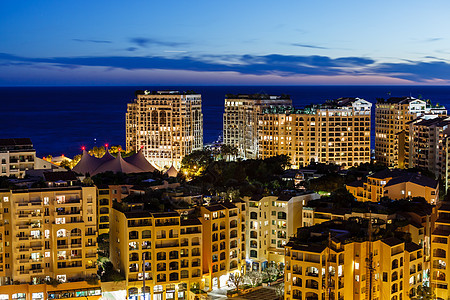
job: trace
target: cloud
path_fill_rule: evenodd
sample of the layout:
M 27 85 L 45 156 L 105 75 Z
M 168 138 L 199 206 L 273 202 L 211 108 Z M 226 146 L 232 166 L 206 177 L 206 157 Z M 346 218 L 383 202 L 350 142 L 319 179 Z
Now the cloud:
M 130 39 L 130 42 L 140 47 L 146 48 L 147 47 L 154 45 L 158 46 L 175 47 L 186 45 L 188 43 L 180 42 L 176 42 L 164 41 L 156 39 L 150 38 L 136 37 Z
M 306 48 L 319 49 L 330 49 L 325 47 L 319 46 L 306 44 L 292 43 L 291 45 L 293 46 Z
M 100 40 L 84 39 L 72 39 L 73 41 L 87 43 L 85 42 L 89 43 L 93 43 L 108 44 L 113 43 L 110 41 L 104 40 Z
M 365 57 L 346 57 L 334 58 L 316 55 L 308 56 L 274 54 L 264 55 L 214 55 L 197 57 L 185 54 L 172 57 L 156 56 L 103 56 L 32 58 L 22 57 L 6 53 L 0 53 L 0 64 L 32 64 L 36 67 L 41 66 L 47 68 L 52 66 L 62 68 L 93 67 L 104 67 L 110 70 L 118 69 L 129 70 L 153 70 L 211 72 L 232 72 L 238 74 L 260 76 L 271 75 L 284 77 L 295 76 L 378 76 L 413 81 L 418 83 L 431 81 L 450 80 L 450 63 L 438 60 L 426 61 L 399 61 L 395 63 L 388 63 L 378 62 L 371 58 Z
M 430 62 L 425 62 L 403 63 L 382 63 L 372 68 L 372 72 L 388 75 L 392 77 L 410 80 L 418 82 L 422 82 L 428 80 L 433 80 L 437 79 L 442 80 L 450 80 L 450 64 L 444 61 L 434 61 Z
M 130 47 L 126 49 L 126 51 L 133 52 L 139 49 L 136 47 Z
M 444 39 L 442 38 L 428 38 L 430 39 L 425 39 L 424 42 L 434 42 L 439 41 Z

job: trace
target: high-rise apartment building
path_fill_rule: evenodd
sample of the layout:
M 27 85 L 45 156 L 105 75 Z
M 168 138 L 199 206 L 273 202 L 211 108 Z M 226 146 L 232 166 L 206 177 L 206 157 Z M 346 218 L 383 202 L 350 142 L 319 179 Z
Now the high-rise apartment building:
M 237 148 L 239 157 L 246 159 L 254 159 L 258 158 L 259 135 L 258 130 L 258 126 L 263 108 L 283 106 L 286 107 L 292 107 L 292 101 L 289 96 L 276 96 L 260 94 L 253 95 L 228 95 L 225 99 L 225 111 L 223 117 L 223 143 Z
M 421 116 L 426 115 L 447 115 L 446 107 L 433 106 L 427 101 L 422 100 L 411 97 L 392 97 L 386 100 L 378 100 L 376 104 L 375 117 L 375 159 L 379 162 L 391 167 L 406 168 L 409 164 L 411 157 L 409 153 L 410 146 L 409 129 L 408 123 Z
M 315 200 L 321 198 L 318 194 L 310 192 L 299 194 L 283 194 L 279 196 L 253 197 L 245 197 L 244 200 L 247 204 L 246 221 L 246 246 L 247 270 L 262 271 L 269 263 L 284 263 L 284 246 L 289 240 L 289 238 L 297 233 L 297 229 L 302 226 L 302 221 L 303 207 L 311 200 Z
M 434 115 L 427 115 L 409 122 L 408 139 L 409 137 L 409 150 L 408 148 L 409 158 L 408 165 L 410 168 L 417 167 L 430 170 L 437 178 L 442 178 L 446 192 L 450 182 L 449 168 L 450 150 L 449 136 L 450 138 L 450 117 Z
M 0 191 L 2 218 L 2 242 L 0 282 L 0 299 L 55 299 L 77 297 L 84 297 L 88 299 L 98 299 L 101 295 L 101 290 L 97 280 L 97 244 L 96 187 L 69 186 L 71 187 L 62 187 L 6 190 Z
M 292 239 L 285 247 L 285 300 L 300 299 L 407 299 L 415 297 L 424 280 L 424 257 L 423 249 L 417 241 L 407 242 L 395 237 L 381 238 L 371 241 L 367 233 L 358 235 L 351 233 L 345 225 L 351 222 L 338 220 L 317 225 L 309 230 L 315 233 L 308 236 L 300 232 L 298 237 Z M 360 228 L 361 223 L 355 223 L 351 225 Z
M 297 168 L 307 165 L 311 162 L 333 163 L 346 167 L 350 167 L 370 162 L 370 133 L 371 103 L 365 100 L 357 98 L 343 98 L 318 105 L 312 105 L 302 109 L 284 108 L 280 107 L 264 109 L 259 124 L 259 155 L 262 159 L 277 155 L 288 155 L 291 159 L 292 166 Z
M 143 92 L 136 92 L 136 99 L 127 105 L 126 122 L 126 147 L 128 151 L 137 151 L 142 148 L 145 157 L 159 169 L 168 169 L 172 164 L 175 168 L 179 169 L 183 157 L 195 150 L 201 150 L 203 146 L 203 120 L 201 95 L 187 92 L 167 91 L 163 91 L 151 92 L 145 91 Z
M 0 176 L 14 176 L 19 178 L 23 178 L 26 170 L 30 170 L 34 169 L 36 156 L 36 151 L 33 147 L 32 141 L 28 138 L 11 138 L 7 139 L 0 139 Z

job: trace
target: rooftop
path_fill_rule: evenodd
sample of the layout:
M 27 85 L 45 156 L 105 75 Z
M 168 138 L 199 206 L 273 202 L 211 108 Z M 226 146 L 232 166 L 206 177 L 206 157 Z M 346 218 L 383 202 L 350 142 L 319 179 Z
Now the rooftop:
M 67 172 L 43 172 L 44 180 L 48 182 L 67 181 L 77 181 L 78 179 L 75 174 L 75 173 L 71 171 L 67 171 Z
M 288 95 L 276 95 L 260 94 L 256 93 L 258 94 L 228 94 L 224 97 L 227 99 L 236 99 L 255 100 L 291 100 L 290 96 Z
M 34 151 L 33 145 L 30 138 L 7 138 L 5 139 L 0 139 L 0 151 L 23 150 L 30 150 Z
M 193 91 L 173 91 L 169 90 L 157 91 L 139 90 L 138 89 L 135 93 L 136 96 L 141 95 L 198 95 L 200 94 Z

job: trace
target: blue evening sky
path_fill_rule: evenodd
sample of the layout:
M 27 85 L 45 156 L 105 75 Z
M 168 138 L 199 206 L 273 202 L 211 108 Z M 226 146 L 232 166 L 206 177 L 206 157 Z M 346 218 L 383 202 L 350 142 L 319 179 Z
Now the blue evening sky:
M 250 0 L 230 1 L 145 1 L 141 0 L 113 1 L 94 0 L 88 1 L 34 1 L 0 0 L 0 85 L 116 85 L 243 84 L 449 84 L 450 77 L 450 1 L 402 1 L 398 0 L 358 1 L 302 1 L 256 1 Z

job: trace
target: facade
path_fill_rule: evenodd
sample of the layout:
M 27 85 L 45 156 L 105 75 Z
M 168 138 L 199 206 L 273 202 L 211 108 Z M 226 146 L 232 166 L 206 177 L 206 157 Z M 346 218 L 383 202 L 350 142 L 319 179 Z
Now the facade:
M 439 208 L 437 212 L 437 218 L 435 221 L 435 227 L 431 237 L 431 255 L 432 253 L 431 262 L 431 268 L 430 277 L 432 291 L 435 295 L 437 299 L 450 299 L 449 282 L 449 272 L 447 272 L 447 267 L 450 262 L 449 257 L 450 249 L 449 245 L 450 245 L 450 203 L 443 203 Z
M 97 246 L 96 187 L 83 187 L 71 186 L 48 188 L 8 190 L 0 191 L 2 211 L 2 268 L 0 282 L 0 294 L 3 299 L 51 299 L 83 297 L 90 299 L 98 299 L 101 295 L 100 285 L 96 283 L 97 273 Z
M 127 299 L 140 299 L 144 290 L 145 283 L 146 298 L 158 300 L 167 299 L 191 299 L 189 290 L 203 288 L 202 278 L 203 274 L 202 245 L 202 223 L 197 219 L 182 219 L 177 212 L 153 213 L 143 211 L 129 212 L 122 212 L 113 208 L 111 213 L 110 230 L 110 256 L 115 268 L 125 275 L 127 291 Z
M 423 248 L 414 242 L 405 242 L 394 237 L 370 241 L 366 235 L 366 239 L 356 239 L 339 226 L 326 232 L 322 232 L 322 243 L 319 233 L 309 241 L 292 239 L 285 247 L 285 299 L 339 299 L 408 299 L 417 295 L 418 287 L 422 285 L 423 279 L 424 261 Z M 343 221 L 334 221 L 336 225 Z
M 439 199 L 439 181 L 429 178 L 418 173 L 412 173 L 397 169 L 385 169 L 387 170 L 380 171 L 366 177 L 366 179 L 350 183 L 346 185 L 346 189 L 359 201 L 363 202 L 367 201 L 378 202 L 385 196 L 395 200 L 405 199 L 415 197 L 423 197 L 429 204 L 436 204 Z
M 34 169 L 36 156 L 36 151 L 33 147 L 33 144 L 29 138 L 11 138 L 9 139 L 0 139 L 0 176 L 14 176 L 18 178 L 23 178 L 26 171 Z
M 260 198 L 244 198 L 247 206 L 246 221 L 246 246 L 247 270 L 260 271 L 266 267 L 269 262 L 274 262 L 278 264 L 284 264 L 284 246 L 297 231 L 297 228 L 302 227 L 302 223 L 303 207 L 311 200 L 319 199 L 320 197 L 317 193 L 306 193 L 295 195 L 268 196 Z
M 192 93 L 182 93 L 174 91 L 166 91 L 150 92 L 147 91 L 143 92 L 136 92 L 136 99 L 127 105 L 126 122 L 126 145 L 127 151 L 137 151 L 142 148 L 145 157 L 155 166 L 159 169 L 167 169 L 172 165 L 179 169 L 183 157 L 195 150 L 201 150 L 203 146 L 203 120 L 201 95 Z
M 230 273 L 241 272 L 245 259 L 245 203 L 223 203 L 200 207 L 201 221 L 203 228 L 202 259 L 203 271 L 205 278 L 205 290 L 223 287 L 227 285 Z
M 245 159 L 256 159 L 259 155 L 259 139 L 258 126 L 263 108 L 283 106 L 284 107 L 292 107 L 292 101 L 289 96 L 275 96 L 260 94 L 254 95 L 228 95 L 225 99 L 225 111 L 223 117 L 223 143 L 237 148 L 238 152 L 238 157 Z
M 319 105 L 312 105 L 303 109 L 282 108 L 266 109 L 263 113 L 259 125 L 259 158 L 265 158 L 277 155 L 288 155 L 291 159 L 292 168 L 300 168 L 312 162 L 333 163 L 346 167 L 351 167 L 370 162 L 370 133 L 371 103 L 365 100 L 357 98 L 342 98 Z
M 376 103 L 375 118 L 375 160 L 390 167 L 406 168 L 409 164 L 409 160 L 413 157 L 409 153 L 410 145 L 410 141 L 408 132 L 409 128 L 408 123 L 421 116 L 426 115 L 447 115 L 446 107 L 431 106 L 430 102 L 410 97 L 392 97 L 386 100 L 382 99 Z

